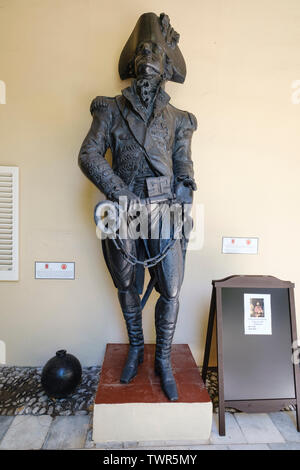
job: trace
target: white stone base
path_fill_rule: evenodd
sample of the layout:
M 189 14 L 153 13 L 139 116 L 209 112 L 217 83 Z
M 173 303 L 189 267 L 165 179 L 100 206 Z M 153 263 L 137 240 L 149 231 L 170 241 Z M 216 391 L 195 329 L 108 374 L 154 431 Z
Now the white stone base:
M 131 442 L 135 441 L 140 443 L 144 442 L 159 443 L 167 441 L 171 445 L 170 441 L 174 441 L 175 446 L 178 442 L 187 443 L 204 443 L 208 442 L 210 436 L 212 424 L 212 402 L 196 403 L 172 403 L 136 403 L 114 404 L 95 404 L 94 408 L 93 431 L 93 439 L 95 443 Z

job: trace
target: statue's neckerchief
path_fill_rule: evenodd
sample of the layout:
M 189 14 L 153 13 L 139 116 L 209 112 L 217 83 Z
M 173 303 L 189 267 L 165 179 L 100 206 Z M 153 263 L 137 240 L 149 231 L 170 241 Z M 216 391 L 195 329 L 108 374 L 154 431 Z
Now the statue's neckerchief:
M 148 119 L 148 121 L 151 116 L 153 111 L 154 104 L 161 87 L 162 83 L 162 79 L 159 77 L 150 78 L 146 77 L 142 77 L 135 80 L 134 85 L 135 90 L 141 102 L 145 109 Z

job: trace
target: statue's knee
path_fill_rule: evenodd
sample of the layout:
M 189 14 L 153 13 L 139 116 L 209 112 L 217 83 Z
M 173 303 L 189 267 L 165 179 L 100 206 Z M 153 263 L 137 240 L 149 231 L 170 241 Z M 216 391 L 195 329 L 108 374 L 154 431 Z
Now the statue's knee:
M 131 287 L 125 290 L 121 289 L 118 290 L 118 295 L 120 303 L 122 310 L 131 311 L 135 311 L 136 309 L 140 309 L 140 298 L 136 289 L 132 286 L 129 286 Z
M 123 279 L 118 282 L 118 291 L 122 292 L 126 292 L 131 289 L 132 289 L 133 284 L 133 280 L 131 275 L 130 277 Z
M 168 303 L 177 303 L 179 299 L 179 289 L 173 288 L 175 289 L 169 289 L 163 292 L 162 296 L 164 300 Z
M 167 300 L 171 302 L 175 302 L 178 301 L 179 296 L 181 288 L 183 276 L 179 265 L 174 264 L 174 268 L 173 272 L 169 272 L 169 276 L 164 270 L 158 270 L 158 276 L 157 274 L 158 282 L 158 290 L 161 295 Z

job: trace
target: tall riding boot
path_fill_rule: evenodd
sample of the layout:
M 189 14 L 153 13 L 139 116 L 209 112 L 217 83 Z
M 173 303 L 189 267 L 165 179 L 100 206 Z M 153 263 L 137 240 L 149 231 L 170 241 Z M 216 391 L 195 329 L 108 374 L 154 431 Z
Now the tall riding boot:
M 178 400 L 178 393 L 176 383 L 173 374 L 171 364 L 171 347 L 177 320 L 179 305 L 178 298 L 172 299 L 167 299 L 161 296 L 156 304 L 155 315 L 156 337 L 155 371 L 160 376 L 161 386 L 168 399 L 172 401 Z
M 130 345 L 126 363 L 123 369 L 120 380 L 121 383 L 128 383 L 136 376 L 138 369 L 138 365 L 143 362 L 144 354 L 144 340 L 142 326 L 142 313 L 140 305 L 135 306 L 131 306 L 131 307 L 127 305 L 127 311 L 123 311 L 124 318 L 126 322 L 127 329 Z M 120 298 L 122 294 L 119 293 L 120 302 L 122 300 L 124 300 Z M 124 308 L 124 304 L 122 301 L 121 304 Z

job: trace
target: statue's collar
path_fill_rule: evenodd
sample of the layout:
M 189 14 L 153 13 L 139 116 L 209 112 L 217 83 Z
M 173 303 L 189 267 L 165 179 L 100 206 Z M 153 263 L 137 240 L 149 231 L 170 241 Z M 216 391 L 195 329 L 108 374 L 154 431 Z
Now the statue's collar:
M 140 99 L 136 90 L 135 81 L 132 85 L 122 90 L 123 95 L 131 104 L 134 109 L 142 118 L 145 122 L 148 119 L 146 110 L 142 103 L 141 103 Z M 153 112 L 154 116 L 158 115 L 166 106 L 170 100 L 170 96 L 160 87 L 154 102 Z

